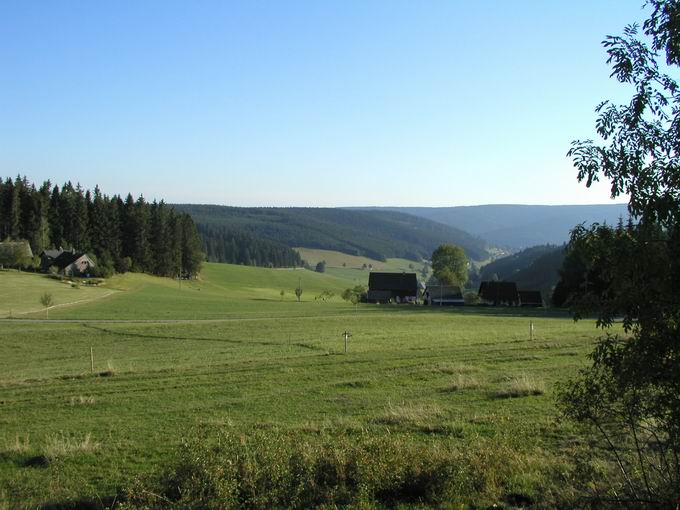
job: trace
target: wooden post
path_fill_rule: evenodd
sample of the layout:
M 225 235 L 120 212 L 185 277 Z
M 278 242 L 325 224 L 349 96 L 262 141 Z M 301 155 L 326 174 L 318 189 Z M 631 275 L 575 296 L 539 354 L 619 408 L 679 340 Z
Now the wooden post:
M 91 373 L 94 374 L 94 361 L 93 348 L 91 345 L 90 349 L 90 353 L 91 369 Z
M 344 353 L 346 354 L 348 351 L 348 338 L 352 336 L 350 332 L 346 331 L 343 333 L 344 341 Z
M 529 330 L 530 336 L 530 340 L 533 341 L 533 336 L 534 328 L 533 321 L 530 321 Z

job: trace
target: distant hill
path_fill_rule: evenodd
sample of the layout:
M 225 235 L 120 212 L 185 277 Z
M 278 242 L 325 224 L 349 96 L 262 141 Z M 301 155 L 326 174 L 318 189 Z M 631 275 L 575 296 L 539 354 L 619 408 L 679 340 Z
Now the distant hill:
M 362 210 L 387 210 L 411 214 L 457 228 L 484 239 L 492 245 L 504 248 L 519 249 L 542 244 L 562 244 L 568 240 L 570 230 L 579 223 L 605 222 L 616 225 L 620 217 L 628 218 L 626 204 L 607 204 L 605 205 L 561 205 L 557 206 L 535 205 L 490 205 L 447 207 L 408 207 L 362 208 Z
M 559 270 L 562 266 L 564 259 L 564 246 L 544 245 L 529 248 L 508 256 L 500 258 L 482 267 L 480 271 L 480 280 L 491 280 L 496 276 L 500 280 L 517 282 L 519 290 L 540 290 L 546 303 L 551 300 L 552 291 L 559 278 Z
M 209 226 L 238 230 L 291 247 L 305 247 L 339 251 L 348 254 L 365 256 L 378 260 L 389 258 L 402 258 L 417 260 L 430 257 L 433 250 L 442 243 L 454 243 L 463 247 L 470 258 L 484 261 L 488 256 L 485 242 L 463 230 L 413 215 L 393 211 L 377 210 L 354 210 L 331 208 L 247 208 L 210 205 L 176 204 L 174 208 L 190 214 L 201 231 L 205 232 Z

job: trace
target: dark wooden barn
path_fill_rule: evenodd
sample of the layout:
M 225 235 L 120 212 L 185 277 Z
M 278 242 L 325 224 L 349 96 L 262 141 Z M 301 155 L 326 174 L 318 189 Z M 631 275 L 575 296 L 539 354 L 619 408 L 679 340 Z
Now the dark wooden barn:
M 437 306 L 457 306 L 464 305 L 464 299 L 460 287 L 448 285 L 436 286 L 428 286 L 425 291 L 424 298 L 425 304 Z
M 367 295 L 367 301 L 371 303 L 387 303 L 391 301 L 398 302 L 413 302 L 417 299 L 418 291 L 418 286 L 417 275 L 414 273 L 405 273 L 371 272 L 369 276 L 369 289 Z
M 519 290 L 520 303 L 522 307 L 543 307 L 544 305 L 541 293 L 540 291 L 524 290 Z
M 497 281 L 483 281 L 480 285 L 478 295 L 483 303 L 495 306 L 520 306 L 520 296 L 515 282 Z

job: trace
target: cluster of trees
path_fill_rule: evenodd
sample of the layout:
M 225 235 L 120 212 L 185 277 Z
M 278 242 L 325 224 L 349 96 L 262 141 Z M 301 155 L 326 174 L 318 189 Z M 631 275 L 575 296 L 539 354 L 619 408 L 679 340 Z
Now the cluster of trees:
M 596 126 L 600 141 L 575 141 L 569 153 L 577 169 L 579 179 L 589 185 L 603 176 L 611 182 L 612 197 L 629 196 L 628 208 L 635 222 L 613 228 L 605 226 L 577 227 L 572 233 L 560 290 L 577 314 L 597 314 L 599 326 L 607 333 L 598 342 L 591 356 L 592 364 L 560 391 L 561 406 L 566 415 L 590 428 L 602 442 L 616 466 L 604 487 L 601 500 L 631 507 L 680 508 L 680 304 L 680 195 L 677 188 L 680 181 L 680 86 L 673 78 L 680 63 L 680 2 L 676 0 L 649 0 L 652 11 L 641 32 L 635 24 L 625 28 L 623 36 L 609 36 L 604 43 L 615 78 L 634 91 L 630 102 L 620 105 L 604 102 L 599 105 Z M 622 317 L 623 335 L 608 329 Z
M 432 265 L 433 275 L 440 284 L 447 285 L 457 285 L 462 288 L 468 280 L 469 263 L 467 257 L 463 248 L 452 244 L 442 244 L 432 254 Z
M 208 261 L 267 267 L 301 267 L 303 262 L 298 252 L 281 243 L 274 241 L 237 229 L 223 225 L 198 223 L 197 228 L 202 240 L 202 245 Z
M 355 305 L 365 299 L 368 289 L 363 285 L 357 285 L 352 288 L 345 289 L 341 295 L 342 299 Z
M 96 271 L 102 276 L 129 271 L 146 272 L 162 276 L 189 276 L 197 274 L 204 258 L 196 226 L 188 214 L 175 211 L 163 202 L 147 203 L 142 196 L 135 200 L 130 193 L 126 198 L 103 195 L 98 186 L 91 192 L 69 182 L 60 187 L 52 184 L 48 181 L 37 187 L 26 179 L 19 176 L 15 179 L 0 180 L 0 240 L 28 240 L 35 255 L 49 248 L 72 248 L 93 255 L 96 259 Z

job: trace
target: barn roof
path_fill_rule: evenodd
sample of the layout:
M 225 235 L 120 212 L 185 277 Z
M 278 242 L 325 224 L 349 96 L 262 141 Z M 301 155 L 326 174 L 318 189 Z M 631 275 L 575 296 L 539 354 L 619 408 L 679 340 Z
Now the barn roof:
M 5 241 L 0 243 L 0 253 L 5 254 L 18 253 L 22 257 L 33 258 L 33 253 L 30 246 L 29 241 Z
M 49 250 L 45 250 L 41 253 L 41 257 L 45 257 L 53 259 L 55 259 L 64 252 L 60 249 L 47 249 Z
M 87 257 L 89 262 L 94 265 L 87 255 L 82 252 L 64 251 L 55 259 L 52 263 L 60 269 L 63 269 L 82 258 L 83 257 Z
M 414 273 L 409 273 L 403 272 L 399 273 L 379 272 L 371 272 L 369 275 L 369 290 L 412 291 L 416 294 L 418 286 L 417 275 Z
M 519 301 L 519 295 L 516 283 L 514 282 L 498 281 L 483 281 L 480 285 L 479 291 L 478 293 L 480 298 L 488 301 L 499 302 L 508 302 Z
M 459 286 L 443 285 L 445 286 L 428 286 L 426 291 L 429 292 L 430 299 L 463 299 L 462 293 Z
M 519 292 L 520 300 L 523 305 L 534 304 L 543 306 L 543 301 L 542 296 L 540 291 L 532 290 L 520 290 Z

